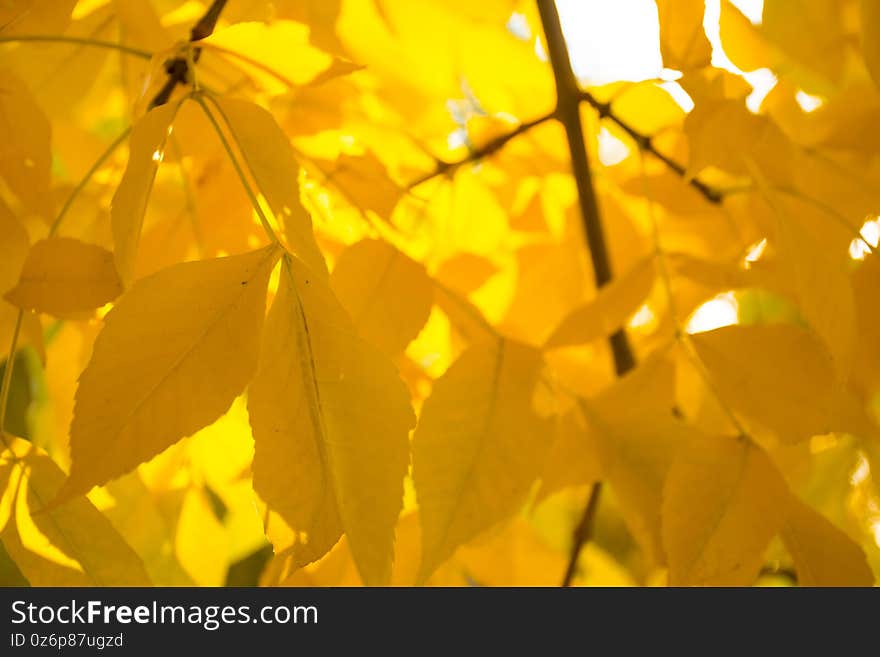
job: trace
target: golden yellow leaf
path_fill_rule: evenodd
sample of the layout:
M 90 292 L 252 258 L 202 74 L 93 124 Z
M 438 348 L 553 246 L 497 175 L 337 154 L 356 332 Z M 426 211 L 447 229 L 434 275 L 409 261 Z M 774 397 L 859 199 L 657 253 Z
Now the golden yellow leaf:
M 298 178 L 300 169 L 287 137 L 269 112 L 254 103 L 228 98 L 219 98 L 216 103 L 265 201 L 278 222 L 284 227 L 285 234 L 294 253 L 308 265 L 316 276 L 327 276 L 326 264 L 313 235 L 311 217 L 301 203 Z
M 541 486 L 537 494 L 537 500 L 541 500 L 551 494 L 569 486 L 584 485 L 600 480 L 602 476 L 602 460 L 595 435 L 590 429 L 580 408 L 575 406 L 555 417 L 555 429 L 552 446 L 546 458 L 544 469 L 541 475 Z
M 880 330 L 880 306 L 876 302 L 876 292 L 880 285 L 880 256 L 873 254 L 866 258 L 859 268 L 852 273 L 852 285 L 856 303 L 856 318 L 859 350 L 855 365 L 855 373 L 861 385 L 870 388 L 880 381 Z
M 487 282 L 498 270 L 490 261 L 480 256 L 468 253 L 459 253 L 442 262 L 435 274 L 436 278 L 443 284 L 463 294 L 467 294 L 479 288 Z
M 433 285 L 422 266 L 386 242 L 375 240 L 363 240 L 345 250 L 338 259 L 331 276 L 331 287 L 343 306 L 348 312 L 361 336 L 392 357 L 399 354 L 419 332 L 427 321 L 433 301 Z
M 392 180 L 382 162 L 371 152 L 355 156 L 342 153 L 334 162 L 321 162 L 321 173 L 324 178 L 324 184 L 328 184 L 337 189 L 344 199 L 362 211 L 370 210 L 376 213 L 382 220 L 390 222 L 391 215 L 404 190 Z
M 214 51 L 224 57 L 231 64 L 240 68 L 270 93 L 280 93 L 295 85 L 302 85 L 312 80 L 320 73 L 329 68 L 334 58 L 308 43 L 309 30 L 306 26 L 292 21 L 278 20 L 268 24 L 259 22 L 239 23 L 218 31 L 202 41 L 209 52 Z
M 388 359 L 357 336 L 351 321 L 324 281 L 316 277 L 299 260 L 284 257 L 279 290 L 268 317 L 259 371 L 249 391 L 249 411 L 255 439 L 254 488 L 270 509 L 280 515 L 293 532 L 291 545 L 275 545 L 276 551 L 290 549 L 298 566 L 321 558 L 345 532 L 362 578 L 366 584 L 386 584 L 391 572 L 394 529 L 402 504 L 403 482 L 409 459 L 407 435 L 415 420 L 409 405 L 408 392 Z
M 0 24 L 6 34 L 60 33 L 64 32 L 70 22 L 70 15 L 76 0 L 16 0 L 11 2 L 4 3 L 0 8 Z
M 256 370 L 269 274 L 279 256 L 279 250 L 272 246 L 245 255 L 179 264 L 137 282 L 106 317 L 104 328 L 96 339 L 92 358 L 80 378 L 71 430 L 71 474 L 59 498 L 65 499 L 119 476 L 220 417 L 249 382 Z
M 668 68 L 684 71 L 709 65 L 711 57 L 711 47 L 703 29 L 704 0 L 658 0 L 657 5 L 660 28 L 660 43 L 664 64 Z
M 832 394 L 835 380 L 833 366 L 827 350 L 810 332 L 796 326 L 780 324 L 776 325 L 730 326 L 690 336 L 691 342 L 723 399 L 736 410 L 773 431 L 784 441 L 793 442 L 826 432 L 831 428 Z
M 45 452 L 26 441 L 9 435 L 3 435 L 4 448 L 0 455 L 0 486 L 3 492 L 0 501 L 0 540 L 32 586 L 149 586 L 150 582 L 140 558 L 124 541 L 105 517 L 84 497 L 80 496 L 48 511 L 42 510 L 56 494 L 64 480 L 64 474 Z
M 847 18 L 840 2 L 836 0 L 813 0 L 807 4 L 789 0 L 766 0 L 763 9 L 761 30 L 765 37 L 784 53 L 789 73 L 804 88 L 813 93 L 828 92 L 842 81 L 846 64 L 848 35 L 845 23 Z
M 30 208 L 47 216 L 47 205 L 50 176 L 51 157 L 50 138 L 51 126 L 26 85 L 10 70 L 0 69 L 0 175 L 15 195 Z
M 132 280 L 145 214 L 158 167 L 164 157 L 165 144 L 180 103 L 161 105 L 151 110 L 136 123 L 131 132 L 129 157 L 125 172 L 117 188 L 110 205 L 116 264 L 123 283 L 128 285 Z
M 70 238 L 54 237 L 35 243 L 28 254 L 17 285 L 4 296 L 9 302 L 25 310 L 33 310 L 63 317 L 97 308 L 116 298 L 123 290 L 114 263 L 113 254 L 103 248 Z
M 778 216 L 776 242 L 783 277 L 790 286 L 805 318 L 826 344 L 834 360 L 835 367 L 841 379 L 846 379 L 851 369 L 855 350 L 856 325 L 854 292 L 850 281 L 848 255 L 845 249 L 836 244 L 831 234 L 812 236 L 802 219 L 809 214 L 798 206 L 794 207 L 801 212 Z
M 4 205 L 0 202 L 0 294 L 4 293 L 14 286 L 18 279 L 23 265 L 28 252 L 29 240 L 27 232 Z
M 866 560 L 864 551 L 848 536 L 816 511 L 792 496 L 788 503 L 787 515 L 780 535 L 794 562 L 799 585 L 811 587 L 824 586 L 873 586 L 874 577 Z
M 183 496 L 175 534 L 175 552 L 182 568 L 198 586 L 220 586 L 224 584 L 228 565 L 223 526 L 215 515 L 204 490 L 197 487 L 191 487 Z
M 861 44 L 864 58 L 868 69 L 876 84 L 880 87 L 880 2 L 876 0 L 861 0 L 860 4 L 861 12 Z
M 663 541 L 669 564 L 670 585 L 744 586 L 753 583 L 761 568 L 765 548 L 784 522 L 789 493 L 783 479 L 765 453 L 746 439 L 721 436 L 699 440 L 682 449 L 670 468 L 663 492 L 662 525 Z
M 649 257 L 642 260 L 621 276 L 613 279 L 610 284 L 600 289 L 595 299 L 577 308 L 564 318 L 545 343 L 545 348 L 554 348 L 586 343 L 609 335 L 622 326 L 627 319 L 638 309 L 650 292 L 655 276 L 654 257 Z
M 543 362 L 537 350 L 512 341 L 500 340 L 478 343 L 469 348 L 434 385 L 431 396 L 425 401 L 413 444 L 413 474 L 418 498 L 424 542 L 419 579 L 424 580 L 461 545 L 511 515 L 522 501 L 541 470 L 550 442 L 547 438 L 550 432 L 549 421 L 539 416 L 534 409 L 533 396 Z
M 623 519 L 651 562 L 663 563 L 660 521 L 663 485 L 672 462 L 682 445 L 702 437 L 699 431 L 673 415 L 675 370 L 670 360 L 659 352 L 591 399 L 583 400 L 580 404 L 600 460 L 601 471 L 618 501 Z M 639 409 L 634 413 L 634 399 Z
M 690 154 L 687 170 L 687 177 L 694 177 L 708 167 L 716 167 L 734 175 L 744 175 L 752 173 L 756 166 L 770 183 L 780 185 L 789 183 L 794 155 L 791 143 L 776 123 L 769 118 L 751 113 L 741 100 L 724 100 L 697 106 L 684 120 L 684 130 L 689 142 Z

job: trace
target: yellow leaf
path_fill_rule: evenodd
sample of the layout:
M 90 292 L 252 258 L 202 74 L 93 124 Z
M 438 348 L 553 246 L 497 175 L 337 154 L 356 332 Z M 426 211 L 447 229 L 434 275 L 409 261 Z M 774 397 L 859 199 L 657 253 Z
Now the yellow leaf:
M 129 284 L 132 278 L 147 206 L 159 164 L 164 157 L 165 143 L 180 103 L 173 103 L 155 108 L 142 117 L 134 126 L 131 133 L 129 159 L 123 176 L 111 202 L 111 220 L 117 268 L 124 284 Z
M 588 298 L 592 290 L 585 253 L 577 235 L 575 226 L 570 224 L 570 231 L 560 243 L 529 244 L 518 250 L 516 254 L 518 268 L 515 292 L 504 319 L 504 326 L 507 331 L 525 341 L 538 345 L 542 344 L 558 323 Z
M 31 33 L 58 34 L 63 33 L 70 22 L 70 16 L 76 0 L 14 0 L 0 5 L 0 25 L 3 29 L 4 34 L 26 34 Z
M 391 215 L 404 190 L 392 180 L 382 162 L 370 151 L 362 155 L 355 156 L 342 153 L 334 162 L 321 162 L 321 172 L 325 179 L 325 184 L 329 184 L 336 188 L 347 201 L 363 211 L 369 210 L 375 212 L 382 220 L 390 222 Z
M 257 365 L 268 278 L 280 252 L 273 246 L 243 255 L 179 264 L 137 282 L 108 315 L 103 329 L 96 339 L 92 358 L 80 378 L 71 430 L 71 474 L 60 496 L 63 500 L 119 476 L 220 417 L 252 378 Z
M 786 58 L 798 65 L 793 71 L 791 65 L 786 72 L 810 92 L 832 91 L 843 76 L 848 55 L 850 37 L 845 27 L 846 12 L 839 0 L 812 0 L 806 4 L 793 0 L 766 0 L 763 8 L 761 30 L 769 40 L 785 53 Z
M 311 268 L 315 275 L 327 276 L 326 264 L 315 240 L 310 216 L 301 203 L 298 178 L 300 169 L 287 137 L 267 110 L 251 102 L 221 97 L 216 103 L 265 201 L 275 218 L 282 224 L 293 251 Z
M 223 526 L 214 513 L 204 490 L 198 487 L 192 487 L 184 494 L 175 533 L 175 552 L 182 568 L 198 586 L 222 586 L 225 581 L 228 564 Z
M 29 240 L 27 232 L 4 205 L 0 202 L 0 294 L 6 292 L 17 282 L 28 251 Z
M 48 120 L 24 83 L 10 71 L 0 69 L 0 174 L 14 194 L 28 207 L 43 214 L 48 214 L 47 207 L 51 160 L 50 135 L 51 128 Z
M 38 42 L 22 43 L 14 49 L 4 51 L 4 59 L 22 80 L 26 81 L 43 111 L 54 121 L 58 119 L 69 121 L 73 108 L 86 98 L 99 81 L 101 70 L 111 54 L 110 49 L 68 42 Z M 31 24 L 30 29 L 20 34 L 54 35 L 63 34 L 65 38 L 82 39 L 119 39 L 113 19 L 114 11 L 110 2 L 99 7 L 93 5 L 88 14 L 73 21 L 64 29 L 51 30 L 47 25 L 38 22 L 24 21 Z M 44 13 L 40 9 L 32 18 L 36 19 L 40 12 L 51 23 L 68 22 L 59 15 L 55 20 Z M 62 0 L 54 4 L 53 0 L 46 0 L 34 4 L 44 5 L 57 4 L 59 10 L 70 1 Z M 143 66 L 143 62 L 125 58 L 130 66 Z
M 537 495 L 538 501 L 568 486 L 584 485 L 600 480 L 602 476 L 602 466 L 601 457 L 594 434 L 590 431 L 581 409 L 575 406 L 556 416 L 554 438 L 541 477 L 541 486 Z
M 140 558 L 124 541 L 105 517 L 84 497 L 78 497 L 48 511 L 43 509 L 55 495 L 64 480 L 64 472 L 42 451 L 25 440 L 4 435 L 5 448 L 0 454 L 0 488 L 3 492 L 0 502 L 0 537 L 5 548 L 32 586 L 149 586 L 150 582 Z
M 746 586 L 752 584 L 760 570 L 767 544 L 782 526 L 789 494 L 784 481 L 764 452 L 744 438 L 710 437 L 684 448 L 671 466 L 664 488 L 662 515 L 663 541 L 669 564 L 670 585 Z
M 56 237 L 37 242 L 31 249 L 24 264 L 18 284 L 4 296 L 8 301 L 22 309 L 43 312 L 63 317 L 97 308 L 116 298 L 122 291 L 122 286 L 115 268 L 113 254 L 103 248 L 73 239 Z
M 218 31 L 202 41 L 208 52 L 215 51 L 227 60 L 226 66 L 234 64 L 243 70 L 269 93 L 276 94 L 287 90 L 291 86 L 305 84 L 330 67 L 334 58 L 308 43 L 309 29 L 305 26 L 288 20 L 277 20 L 269 24 L 258 22 L 239 23 Z
M 873 586 L 874 577 L 867 563 L 864 551 L 849 537 L 820 514 L 802 502 L 793 497 L 789 500 L 786 519 L 780 535 L 794 562 L 800 586 L 814 587 L 823 586 Z
M 419 579 L 424 580 L 461 545 L 513 514 L 540 472 L 549 444 L 550 423 L 534 411 L 533 395 L 542 367 L 540 351 L 506 339 L 493 342 L 476 344 L 468 349 L 434 385 L 431 396 L 425 401 L 413 445 L 413 468 L 424 540 Z
M 876 301 L 876 294 L 880 286 L 880 255 L 875 253 L 868 256 L 857 270 L 852 273 L 852 285 L 855 297 L 858 335 L 858 357 L 855 363 L 855 372 L 861 384 L 870 388 L 880 383 L 880 305 Z
M 745 71 L 751 71 L 776 62 L 779 57 L 777 50 L 762 35 L 759 28 L 752 24 L 746 16 L 728 0 L 721 0 L 720 5 L 719 27 L 720 37 L 725 53 L 737 67 Z
M 273 3 L 277 18 L 291 19 L 308 25 L 310 42 L 329 52 L 336 53 L 344 52 L 344 48 L 337 37 L 335 26 L 339 15 L 341 0 L 279 0 Z
M 600 459 L 601 470 L 617 499 L 624 520 L 650 562 L 661 563 L 663 559 L 660 522 L 663 484 L 675 455 L 683 444 L 702 436 L 698 431 L 673 415 L 675 370 L 670 360 L 661 353 L 653 356 L 593 398 L 581 402 L 580 407 L 584 414 Z M 634 413 L 634 400 L 638 400 L 638 411 Z
M 554 348 L 586 343 L 609 335 L 622 326 L 627 319 L 638 309 L 650 292 L 655 276 L 654 260 L 652 256 L 642 260 L 626 273 L 615 279 L 608 285 L 600 289 L 595 299 L 577 308 L 566 316 L 546 341 L 545 348 Z
M 664 65 L 668 68 L 684 71 L 709 65 L 711 57 L 711 47 L 703 29 L 704 0 L 658 0 L 657 5 L 660 30 L 660 44 Z
M 406 389 L 388 359 L 357 337 L 346 313 L 323 280 L 316 279 L 300 261 L 285 257 L 277 296 L 274 301 L 267 322 L 259 372 L 250 388 L 249 409 L 255 444 L 254 489 L 271 510 L 279 514 L 293 532 L 292 546 L 275 545 L 276 551 L 291 549 L 298 566 L 322 557 L 345 532 L 362 578 L 367 585 L 387 583 L 391 570 L 394 529 L 402 504 L 403 482 L 409 459 L 407 434 L 415 421 Z
M 864 60 L 875 83 L 880 87 L 880 0 L 861 0 L 861 42 Z
M 384 241 L 374 240 L 363 240 L 345 250 L 338 259 L 331 277 L 331 285 L 334 292 L 351 317 L 360 335 L 392 357 L 399 354 L 421 330 L 430 314 L 433 298 L 433 285 L 422 266 Z
M 690 339 L 700 359 L 708 371 L 722 399 L 736 410 L 774 431 L 783 441 L 796 442 L 830 430 L 834 376 L 833 365 L 826 349 L 811 333 L 795 326 L 794 325 L 730 326 L 694 335 Z
M 740 100 L 725 100 L 697 106 L 684 120 L 684 130 L 690 144 L 690 157 L 687 169 L 687 176 L 692 178 L 708 167 L 716 167 L 734 175 L 744 175 L 753 171 L 755 165 L 771 183 L 781 185 L 788 184 L 791 178 L 794 153 L 791 143 L 776 123 L 767 117 L 752 114 Z
M 840 230 L 836 224 L 828 230 L 828 218 L 820 215 L 818 223 L 824 229 L 820 235 L 812 236 L 808 229 L 809 209 L 798 204 L 785 214 L 776 215 L 776 245 L 783 276 L 790 286 L 806 320 L 825 342 L 834 360 L 835 367 L 841 379 L 846 379 L 851 368 L 855 350 L 856 324 L 854 292 L 850 281 L 848 255 L 846 249 L 835 243 L 834 234 Z
M 468 294 L 483 286 L 498 270 L 488 259 L 470 253 L 463 252 L 443 261 L 437 269 L 435 276 L 443 284 L 463 294 Z

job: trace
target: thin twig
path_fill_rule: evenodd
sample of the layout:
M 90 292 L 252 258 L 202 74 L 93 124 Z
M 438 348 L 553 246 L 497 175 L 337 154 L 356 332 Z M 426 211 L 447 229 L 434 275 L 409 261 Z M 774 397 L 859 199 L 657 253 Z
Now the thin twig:
M 547 44 L 548 53 L 556 84 L 557 106 L 554 115 L 562 124 L 566 131 L 573 176 L 576 184 L 586 240 L 590 252 L 594 276 L 597 288 L 607 285 L 612 279 L 612 270 L 591 173 L 580 114 L 581 91 L 573 71 L 554 0 L 536 0 Z M 601 493 L 601 485 L 593 485 L 581 519 L 576 528 L 566 573 L 561 586 L 570 585 L 582 547 L 590 538 L 593 520 Z M 621 328 L 610 337 L 609 341 L 617 375 L 621 376 L 634 367 L 635 359 L 625 331 Z
M 558 118 L 557 110 L 521 124 L 510 132 L 495 138 L 483 146 L 474 150 L 461 160 L 452 162 L 437 159 L 434 169 L 410 183 L 410 189 L 439 176 L 453 174 L 462 166 L 479 161 L 498 152 L 513 139 L 554 118 Z M 613 111 L 612 102 L 601 102 L 588 91 L 576 87 L 578 100 L 585 102 L 598 112 L 600 119 L 607 118 L 623 130 L 636 144 L 639 149 L 650 154 L 659 160 L 673 172 L 684 179 L 686 178 L 686 168 L 681 164 L 659 150 L 654 143 L 654 138 L 639 131 L 625 121 Z M 690 178 L 686 182 L 711 203 L 717 205 L 723 202 L 724 193 L 695 178 Z
M 527 132 L 533 128 L 555 118 L 555 111 L 521 124 L 509 133 L 496 137 L 480 147 L 474 150 L 464 159 L 452 162 L 441 160 L 436 161 L 435 169 L 412 182 L 407 186 L 411 189 L 438 176 L 454 174 L 461 166 L 479 161 L 498 152 L 511 140 Z
M 686 172 L 685 167 L 657 149 L 653 142 L 653 137 L 640 132 L 624 121 L 613 112 L 611 103 L 603 103 L 596 99 L 589 91 L 580 90 L 579 97 L 597 111 L 600 118 L 606 118 L 614 123 L 630 136 L 641 151 L 649 153 L 662 162 L 671 170 L 684 179 Z M 714 204 L 720 204 L 723 199 L 722 193 L 695 178 L 686 181 L 708 201 Z

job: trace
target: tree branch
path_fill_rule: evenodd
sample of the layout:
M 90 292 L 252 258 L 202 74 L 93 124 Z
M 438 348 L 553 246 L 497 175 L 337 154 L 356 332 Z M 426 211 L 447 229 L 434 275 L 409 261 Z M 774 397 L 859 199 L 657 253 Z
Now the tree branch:
M 478 149 L 473 150 L 466 158 L 453 162 L 438 160 L 433 171 L 426 173 L 409 184 L 409 190 L 440 175 L 451 175 L 461 166 L 478 161 L 499 151 L 510 141 L 544 122 L 557 117 L 557 109 L 550 113 L 522 124 L 509 133 L 497 137 Z M 614 113 L 611 103 L 604 103 L 595 98 L 590 92 L 578 88 L 577 96 L 579 100 L 585 102 L 595 109 L 601 118 L 607 118 L 623 130 L 635 142 L 639 149 L 654 156 L 680 177 L 684 178 L 686 173 L 685 167 L 657 149 L 653 142 L 653 137 L 638 131 Z M 712 204 L 720 204 L 724 198 L 722 192 L 693 177 L 686 182 Z
M 510 141 L 518 136 L 527 132 L 533 128 L 555 118 L 555 111 L 521 124 L 511 132 L 494 138 L 481 147 L 472 151 L 467 158 L 453 162 L 438 160 L 434 170 L 422 176 L 409 184 L 410 189 L 441 175 L 452 175 L 457 169 L 466 164 L 476 162 L 499 151 Z
M 549 57 L 555 78 L 557 94 L 557 105 L 555 116 L 565 128 L 571 160 L 573 176 L 577 187 L 583 225 L 597 287 L 601 288 L 609 283 L 613 275 L 588 159 L 580 113 L 581 92 L 573 71 L 554 0 L 536 0 L 547 44 Z M 582 546 L 590 537 L 593 520 L 601 492 L 601 484 L 595 484 L 592 489 L 581 520 L 574 533 L 572 548 L 566 573 L 561 585 L 568 586 L 571 582 Z M 636 363 L 624 329 L 619 329 L 609 339 L 616 372 L 620 376 L 632 369 Z
M 189 71 L 189 64 L 185 57 L 175 57 L 165 62 L 165 69 L 168 79 L 149 104 L 150 109 L 166 104 L 174 91 L 179 84 L 186 84 Z M 211 35 L 222 12 L 228 0 L 214 0 L 205 13 L 193 27 L 190 32 L 189 42 L 194 42 L 205 38 Z M 193 64 L 199 60 L 201 53 L 201 48 L 195 48 L 192 55 Z
M 658 150 L 654 144 L 652 136 L 641 133 L 624 121 L 612 111 L 611 103 L 604 103 L 597 100 L 589 91 L 580 90 L 580 98 L 596 110 L 600 118 L 608 118 L 630 136 L 641 150 L 651 154 L 662 162 L 675 173 L 684 178 L 685 174 L 685 167 Z M 706 198 L 706 200 L 714 204 L 720 204 L 723 197 L 722 193 L 717 190 L 694 178 L 687 182 Z

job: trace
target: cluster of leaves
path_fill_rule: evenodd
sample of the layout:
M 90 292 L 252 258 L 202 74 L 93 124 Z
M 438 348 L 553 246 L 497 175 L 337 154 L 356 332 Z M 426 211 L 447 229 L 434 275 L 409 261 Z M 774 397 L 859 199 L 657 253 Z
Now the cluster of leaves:
M 873 128 L 880 109 L 880 3 L 875 0 L 767 0 L 758 24 L 721 0 L 719 25 L 722 47 L 740 74 L 713 65 L 702 0 L 657 0 L 661 52 L 682 104 L 662 79 L 568 89 L 553 48 L 564 52 L 552 2 L 411 0 L 13 0 L 0 8 L 0 345 L 10 345 L 0 393 L 0 582 L 39 585 L 235 584 L 556 584 L 600 584 L 747 585 L 764 580 L 816 585 L 871 585 L 880 569 L 880 262 L 866 230 L 880 210 L 880 143 Z M 745 102 L 752 89 L 740 73 L 773 70 L 779 81 L 756 110 Z M 695 317 L 720 299 L 738 308 L 737 322 L 703 331 Z M 604 165 L 603 140 L 615 142 L 627 154 Z M 804 96 L 822 105 L 806 112 Z

